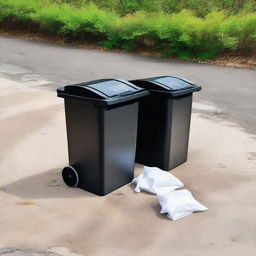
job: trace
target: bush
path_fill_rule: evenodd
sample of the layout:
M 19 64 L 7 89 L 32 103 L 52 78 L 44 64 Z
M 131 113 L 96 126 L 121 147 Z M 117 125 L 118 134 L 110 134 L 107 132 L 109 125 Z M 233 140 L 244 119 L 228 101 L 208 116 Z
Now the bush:
M 226 13 L 216 11 L 210 13 L 203 18 L 195 16 L 192 11 L 184 10 L 178 13 L 170 14 L 158 12 L 152 13 L 141 11 L 121 17 L 111 11 L 107 11 L 99 8 L 93 3 L 85 4 L 81 2 L 79 7 L 71 4 L 59 4 L 53 3 L 49 0 L 0 0 L 0 21 L 6 20 L 7 18 L 39 24 L 40 30 L 67 36 L 74 36 L 84 39 L 91 39 L 107 48 L 121 48 L 129 51 L 133 51 L 139 49 L 145 49 L 161 51 L 164 56 L 176 56 L 182 59 L 186 59 L 194 57 L 201 59 L 211 58 L 219 52 L 227 50 L 231 51 L 245 49 L 255 52 L 256 44 L 256 13 L 246 14 L 227 15 Z
M 39 4 L 37 0 L 27 0 L 23 1 L 11 0 L 5 0 L 7 1 L 0 0 L 0 21 L 1 21 L 6 18 L 11 16 L 16 17 L 20 20 L 24 20 L 29 19 L 31 13 L 37 12 L 38 8 L 39 8 Z
M 161 11 L 167 13 L 178 13 L 184 9 L 188 9 L 192 11 L 199 17 L 204 17 L 208 14 L 213 10 L 219 11 L 224 10 L 230 14 L 236 14 L 240 12 L 256 12 L 256 0 L 43 0 L 53 2 L 60 4 L 68 3 L 80 7 L 85 4 L 92 3 L 96 4 L 100 8 L 106 9 L 112 11 L 114 11 L 118 14 L 122 16 L 128 14 L 132 14 L 138 11 L 156 12 Z
M 35 13 L 30 13 L 30 20 L 41 23 L 41 28 L 48 31 L 55 32 L 62 34 L 67 34 L 78 35 L 84 33 L 90 34 L 92 36 L 96 36 L 105 35 L 107 30 L 111 27 L 113 20 L 117 17 L 114 14 L 105 12 L 106 11 L 98 9 L 94 4 L 90 4 L 87 6 L 79 8 L 79 9 L 67 4 L 60 5 L 53 4 L 44 6 L 39 10 Z

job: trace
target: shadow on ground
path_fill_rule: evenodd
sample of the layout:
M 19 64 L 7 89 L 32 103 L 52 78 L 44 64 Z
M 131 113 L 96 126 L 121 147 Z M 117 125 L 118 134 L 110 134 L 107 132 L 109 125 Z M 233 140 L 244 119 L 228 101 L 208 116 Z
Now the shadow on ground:
M 32 249 L 26 249 L 8 248 L 4 248 L 0 249 L 0 255 L 11 256 L 67 256 L 65 255 L 74 256 L 83 256 L 83 255 L 72 252 L 68 249 L 64 247 L 53 247 L 51 248 L 38 250 Z
M 95 197 L 97 196 L 84 190 L 77 188 L 73 188 L 67 187 L 62 180 L 61 171 L 60 167 L 55 169 L 52 169 L 45 172 L 24 178 L 4 186 L 0 187 L 0 189 L 6 193 L 16 196 L 23 199 L 37 199 L 56 198 L 89 197 Z

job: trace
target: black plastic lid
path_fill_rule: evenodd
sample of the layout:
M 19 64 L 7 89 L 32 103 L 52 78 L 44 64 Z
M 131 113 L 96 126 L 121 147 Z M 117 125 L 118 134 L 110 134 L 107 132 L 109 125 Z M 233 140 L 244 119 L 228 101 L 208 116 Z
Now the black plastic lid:
M 115 79 L 103 79 L 87 82 L 71 85 L 66 86 L 62 88 L 57 89 L 58 96 L 63 98 L 70 97 L 87 101 L 95 103 L 99 105 L 112 105 L 136 99 L 149 94 L 147 90 L 140 88 L 133 84 L 129 82 L 121 80 Z
M 155 92 L 168 94 L 174 97 L 182 96 L 183 95 L 190 94 L 196 91 L 200 91 L 201 87 L 194 84 L 193 83 L 182 78 L 171 76 L 163 76 L 159 77 L 155 77 L 129 81 L 132 83 L 143 88 L 147 89 L 152 92 Z

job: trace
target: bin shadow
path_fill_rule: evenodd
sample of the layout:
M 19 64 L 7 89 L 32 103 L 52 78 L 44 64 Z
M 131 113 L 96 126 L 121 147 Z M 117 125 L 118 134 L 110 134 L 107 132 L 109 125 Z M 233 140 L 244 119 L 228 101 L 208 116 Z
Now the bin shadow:
M 150 205 L 151 209 L 154 211 L 156 216 L 161 219 L 164 220 L 171 221 L 165 216 L 167 215 L 163 214 L 160 213 L 161 207 L 157 199 L 155 202 Z M 146 192 L 142 190 L 142 191 L 138 192 L 144 196 L 150 197 L 154 197 L 155 199 L 156 195 Z M 135 187 L 135 184 L 130 183 L 128 186 L 130 190 L 132 190 L 134 194 L 138 194 L 138 193 L 134 191 Z
M 66 186 L 62 179 L 61 172 L 62 171 L 59 167 L 55 169 L 52 169 L 45 172 L 23 178 L 14 182 L 0 187 L 3 192 L 10 194 L 23 199 L 32 199 L 63 198 L 92 197 L 96 197 L 96 195 L 81 189 L 77 188 L 73 188 Z

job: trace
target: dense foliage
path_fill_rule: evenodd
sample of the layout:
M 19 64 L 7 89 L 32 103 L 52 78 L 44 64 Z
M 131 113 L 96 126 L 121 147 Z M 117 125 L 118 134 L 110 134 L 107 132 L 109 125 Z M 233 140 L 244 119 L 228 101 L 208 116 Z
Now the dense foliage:
M 176 56 L 183 59 L 187 59 L 193 57 L 197 57 L 201 59 L 209 58 L 222 51 L 227 50 L 231 51 L 244 50 L 251 52 L 255 52 L 256 48 L 256 13 L 246 13 L 228 14 L 222 11 L 212 11 L 203 17 L 199 17 L 189 10 L 182 10 L 177 13 L 150 12 L 140 11 L 122 17 L 114 12 L 102 9 L 92 3 L 86 4 L 81 4 L 83 0 L 68 0 L 71 2 L 76 2 L 76 5 L 72 4 L 58 4 L 48 0 L 0 0 L 0 22 L 13 21 L 25 22 L 38 25 L 39 30 L 64 35 L 68 37 L 97 41 L 107 48 L 121 48 L 130 51 L 141 49 L 145 49 L 161 51 L 166 56 Z M 103 2 L 107 2 L 118 2 L 115 0 L 107 0 Z M 194 2 L 203 2 L 203 0 L 194 0 Z M 141 2 L 151 2 L 142 0 Z M 53 0 L 56 2 L 62 0 Z M 226 0 L 222 2 L 229 2 Z M 78 8 L 78 1 L 80 4 Z
M 98 7 L 109 10 L 114 11 L 119 14 L 122 15 L 134 13 L 136 11 L 140 11 L 155 12 L 162 11 L 168 13 L 180 12 L 184 9 L 190 10 L 197 15 L 201 17 L 206 15 L 213 11 L 224 11 L 230 14 L 234 14 L 244 12 L 252 12 L 256 11 L 256 0 L 51 0 L 51 2 L 60 3 L 69 3 L 75 5 L 79 7 L 85 4 L 91 3 L 95 3 Z

